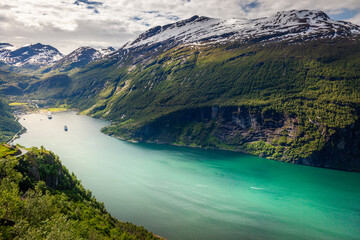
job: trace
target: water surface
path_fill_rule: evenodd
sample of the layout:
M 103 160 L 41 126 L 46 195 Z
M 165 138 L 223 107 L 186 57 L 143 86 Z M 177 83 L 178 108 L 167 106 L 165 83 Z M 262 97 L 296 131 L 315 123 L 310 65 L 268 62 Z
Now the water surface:
M 29 147 L 42 145 L 56 153 L 67 168 L 76 174 L 86 188 L 90 189 L 99 201 L 103 201 L 111 214 L 121 220 L 140 225 L 161 236 L 171 239 L 338 239 L 360 239 L 360 174 L 283 163 L 238 153 L 151 144 L 133 144 L 104 135 L 100 131 L 108 122 L 77 115 L 73 112 L 53 113 L 53 120 L 48 120 L 46 115 L 36 114 L 27 115 L 19 121 L 28 131 L 14 142 Z M 69 132 L 64 132 L 64 125 L 68 126 Z

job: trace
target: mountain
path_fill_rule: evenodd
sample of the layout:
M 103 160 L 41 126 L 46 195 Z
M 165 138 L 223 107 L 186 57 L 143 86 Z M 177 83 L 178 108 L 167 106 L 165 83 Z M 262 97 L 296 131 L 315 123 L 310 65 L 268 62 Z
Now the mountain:
M 134 40 L 125 45 L 123 49 L 147 48 L 164 45 L 171 47 L 181 44 L 209 44 L 235 42 L 239 43 L 274 42 L 284 41 L 291 42 L 303 41 L 318 38 L 352 37 L 360 33 L 360 28 L 356 25 L 348 22 L 332 20 L 322 11 L 317 11 L 301 10 L 299 11 L 294 10 L 290 11 L 282 11 L 271 17 L 250 20 L 244 19 L 217 19 L 205 17 L 194 16 L 186 20 L 163 26 L 158 26 L 151 29 L 142 34 Z
M 8 43 L 1 43 L 0 41 L 0 54 L 1 58 L 9 52 L 15 48 L 14 46 Z
M 43 71 L 44 72 L 48 72 L 52 70 L 68 71 L 74 68 L 77 68 L 85 66 L 85 65 L 105 56 L 108 55 L 114 51 L 115 51 L 115 49 L 111 47 L 104 49 L 96 49 L 89 47 L 80 47 L 62 58 L 53 65 Z
M 17 69 L 19 68 L 4 63 L 0 61 L 0 94 L 5 95 L 23 95 L 25 90 L 29 85 L 35 81 L 39 80 L 39 78 L 35 76 L 34 75 L 30 69 L 26 69 L 28 71 L 30 71 L 30 74 L 22 73 Z M 22 71 L 25 70 L 24 68 Z
M 360 172 L 360 65 L 360 27 L 347 22 L 332 20 L 322 11 L 294 10 L 281 12 L 271 17 L 251 20 L 239 19 L 217 19 L 195 16 L 186 20 L 150 29 L 105 58 L 90 63 L 78 70 L 45 77 L 27 88 L 28 96 L 56 101 L 64 101 L 90 115 L 111 120 L 113 124 L 104 128 L 104 132 L 127 140 L 184 145 L 207 148 L 217 148 L 244 152 L 280 161 Z
M 19 67 L 39 67 L 51 64 L 57 61 L 63 57 L 63 56 L 57 49 L 53 47 L 48 45 L 44 45 L 40 43 L 28 45 L 20 47 L 15 47 L 10 44 L 6 43 L 0 43 L 0 61 L 1 61 L 7 64 L 12 65 Z
M 8 43 L 1 43 L 0 41 L 0 61 L 1 61 L 5 62 L 2 60 L 5 59 L 8 54 L 13 50 L 17 48 L 12 45 Z

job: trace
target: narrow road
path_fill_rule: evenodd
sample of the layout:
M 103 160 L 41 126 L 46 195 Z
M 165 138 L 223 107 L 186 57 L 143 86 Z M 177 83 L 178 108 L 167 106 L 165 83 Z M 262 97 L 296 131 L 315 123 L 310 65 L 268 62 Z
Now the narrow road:
M 15 139 L 19 137 L 19 135 L 24 129 L 23 125 L 21 129 L 22 130 L 20 130 L 12 137 L 13 138 L 6 143 L 11 144 Z
M 22 153 L 16 156 L 17 157 L 19 157 L 24 155 L 28 153 L 28 150 L 18 147 L 18 148 L 21 152 Z

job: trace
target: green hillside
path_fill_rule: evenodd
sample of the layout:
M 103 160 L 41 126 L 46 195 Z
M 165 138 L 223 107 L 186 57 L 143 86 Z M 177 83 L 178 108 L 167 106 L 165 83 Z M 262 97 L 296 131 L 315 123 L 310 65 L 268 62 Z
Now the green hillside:
M 359 134 L 347 136 L 353 128 L 359 126 L 360 81 L 360 45 L 358 41 L 340 39 L 311 41 L 300 44 L 237 45 L 236 43 L 201 47 L 181 46 L 159 55 L 144 54 L 140 60 L 135 53 L 126 60 L 113 59 L 95 63 L 70 76 L 72 82 L 60 93 L 73 105 L 96 117 L 103 117 L 113 121 L 113 125 L 103 130 L 107 133 L 126 139 L 236 150 L 283 161 L 350 170 L 359 170 L 358 152 L 352 150 L 359 145 Z M 331 155 L 324 153 L 326 148 Z
M 97 202 L 89 190 L 84 189 L 79 180 L 62 165 L 57 156 L 43 148 L 39 149 L 33 148 L 26 154 L 18 158 L 9 155 L 0 159 L 0 212 L 0 239 L 64 239 L 68 240 L 73 239 L 158 239 L 154 235 L 143 228 L 129 223 L 123 223 L 112 217 L 106 210 L 103 203 Z
M 0 94 L 3 95 L 21 95 L 23 94 L 25 89 L 29 86 L 30 83 L 39 79 L 38 77 L 34 76 L 33 72 L 31 70 L 27 70 L 24 68 L 19 68 L 13 67 L 4 63 L 0 61 Z M 23 70 L 22 72 L 20 71 Z
M 1 98 L 0 100 L 0 143 L 5 142 L 11 139 L 15 133 L 16 133 L 21 129 L 21 125 L 17 122 L 14 121 L 15 119 L 13 115 L 11 114 L 10 109 L 7 104 Z
M 193 46 L 189 45 L 179 46 L 166 51 L 156 50 L 121 52 L 102 61 L 95 62 L 75 71 L 60 73 L 50 72 L 24 90 L 28 97 L 48 99 L 54 102 L 64 101 L 90 115 L 111 120 L 114 124 L 103 131 L 127 140 L 165 143 L 240 151 L 282 161 L 356 171 L 360 170 L 359 152 L 355 150 L 359 148 L 359 132 L 351 130 L 359 127 L 360 77 L 360 45 L 358 40 L 335 38 L 293 43 L 284 42 L 261 44 L 253 43 L 241 44 L 236 42 L 230 43 Z

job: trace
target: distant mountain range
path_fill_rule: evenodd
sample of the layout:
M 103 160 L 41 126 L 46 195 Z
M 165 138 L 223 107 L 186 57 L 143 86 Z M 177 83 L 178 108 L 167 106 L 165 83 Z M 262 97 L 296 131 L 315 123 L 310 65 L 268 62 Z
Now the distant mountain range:
M 57 61 L 51 66 L 45 70 L 43 71 L 47 72 L 53 70 L 67 71 L 77 67 L 82 67 L 89 63 L 90 63 L 107 55 L 108 55 L 116 50 L 115 49 L 111 47 L 110 47 L 106 49 L 96 49 L 89 47 L 80 47 L 64 57 Z
M 48 45 L 44 45 L 40 43 L 28 45 L 20 47 L 15 47 L 8 43 L 0 43 L 0 61 L 12 65 L 20 67 L 27 66 L 39 66 L 51 64 L 57 61 L 63 57 L 63 56 L 57 49 L 53 47 Z
M 8 43 L 0 43 L 0 61 L 13 66 L 20 67 L 27 67 L 38 68 L 56 64 L 53 69 L 66 69 L 74 67 L 81 67 L 114 51 L 115 49 L 110 47 L 106 49 L 96 49 L 89 47 L 81 47 L 75 50 L 71 53 L 65 56 L 61 53 L 55 48 L 49 45 L 44 45 L 40 43 L 28 45 L 20 47 L 16 47 Z
M 152 28 L 127 43 L 119 50 L 108 49 L 105 54 L 91 48 L 80 48 L 42 68 L 32 80 L 18 75 L 9 78 L 9 68 L 1 67 L 0 80 L 5 79 L 1 93 L 24 94 L 28 97 L 55 102 L 64 101 L 89 115 L 111 120 L 113 125 L 104 128 L 104 132 L 128 140 L 224 149 L 244 152 L 281 161 L 360 172 L 360 83 L 360 26 L 347 22 L 330 19 L 324 12 L 316 10 L 293 10 L 280 12 L 270 17 L 250 20 L 242 19 L 218 19 L 196 16 L 170 24 Z M 3 44 L 3 49 L 9 49 L 9 45 Z
M 118 55 L 125 51 L 146 50 L 163 49 L 169 49 L 178 45 L 190 44 L 195 45 L 214 44 L 236 42 L 239 44 L 263 42 L 264 43 L 285 41 L 292 43 L 314 39 L 331 38 L 351 38 L 360 34 L 360 29 L 358 25 L 343 21 L 332 20 L 324 12 L 316 10 L 311 11 L 307 10 L 282 11 L 271 17 L 255 19 L 219 19 L 204 17 L 194 16 L 188 19 L 171 24 L 155 27 L 150 29 L 124 45 L 118 52 Z M 89 47 L 80 47 L 69 54 L 65 56 L 52 46 L 44 45 L 40 43 L 17 47 L 7 43 L 0 43 L 0 60 L 7 64 L 22 67 L 30 66 L 41 67 L 56 64 L 48 70 L 60 69 L 64 71 L 74 67 L 82 67 L 89 63 L 115 51 L 112 47 L 105 49 L 96 49 Z

